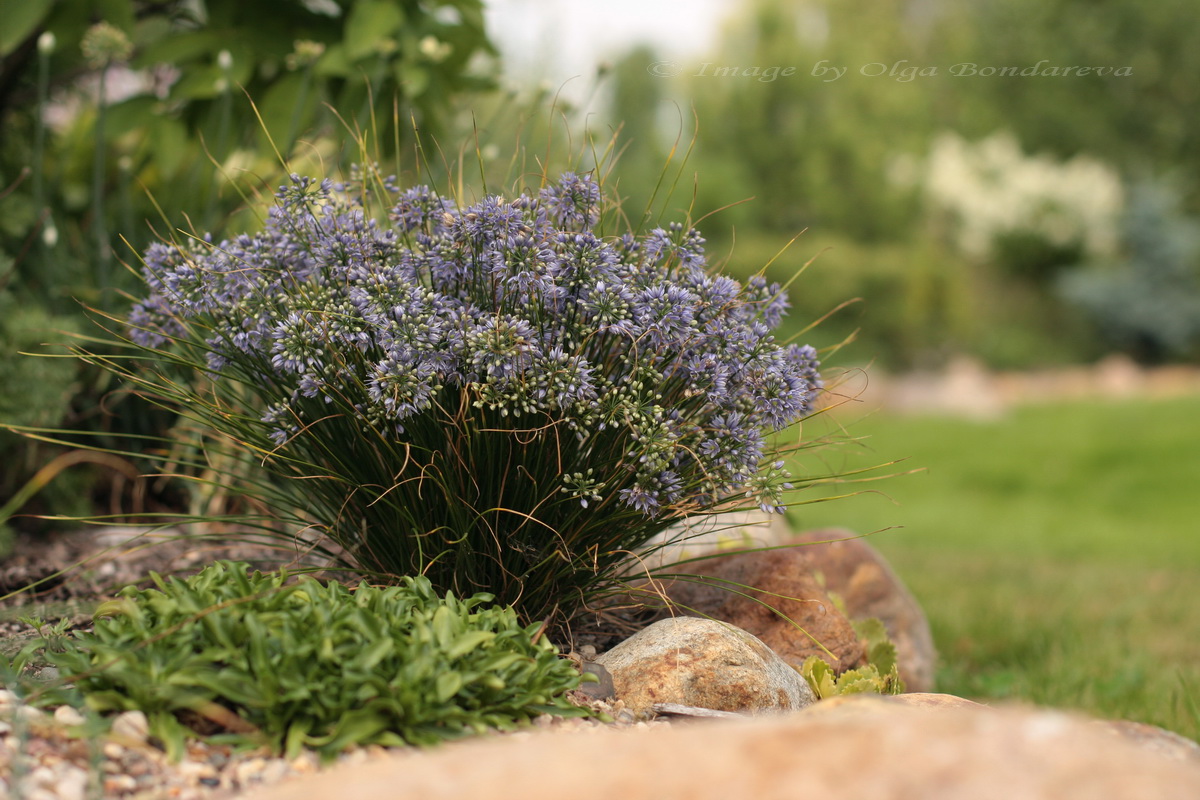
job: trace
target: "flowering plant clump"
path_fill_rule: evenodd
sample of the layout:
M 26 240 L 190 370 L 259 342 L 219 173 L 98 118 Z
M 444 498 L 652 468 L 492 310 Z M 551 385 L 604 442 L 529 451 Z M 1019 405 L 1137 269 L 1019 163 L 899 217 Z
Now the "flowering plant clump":
M 250 449 L 291 496 L 312 529 L 326 536 L 352 567 L 386 576 L 425 574 L 437 588 L 465 594 L 487 590 L 531 620 L 557 613 L 567 618 L 627 569 L 629 556 L 680 517 L 739 502 L 781 512 L 789 476 L 765 436 L 807 415 L 822 384 L 812 347 L 778 344 L 772 334 L 788 305 L 783 290 L 757 276 L 743 284 L 707 270 L 701 234 L 677 224 L 641 236 L 604 237 L 598 230 L 604 200 L 593 178 L 565 173 L 557 183 L 510 201 L 493 195 L 465 208 L 423 187 L 402 191 L 389 180 L 382 183 L 391 204 L 386 222 L 372 217 L 362 183 L 336 185 L 293 175 L 261 232 L 224 241 L 154 246 L 145 254 L 143 271 L 151 292 L 129 316 L 133 342 L 158 354 L 186 353 L 208 374 L 207 387 L 185 397 L 208 425 Z

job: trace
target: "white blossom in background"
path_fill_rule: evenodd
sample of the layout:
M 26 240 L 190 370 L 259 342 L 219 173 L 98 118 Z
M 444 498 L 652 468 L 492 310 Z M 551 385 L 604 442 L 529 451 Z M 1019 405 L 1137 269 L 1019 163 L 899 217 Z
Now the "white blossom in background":
M 1122 185 L 1116 171 L 1097 160 L 1081 155 L 1064 162 L 1049 157 L 1024 154 L 1013 134 L 1001 131 L 973 144 L 950 131 L 936 137 L 927 160 L 896 162 L 892 175 L 897 182 L 918 187 L 936 212 L 952 220 L 954 242 L 965 254 L 982 259 L 990 256 L 998 237 L 1016 233 L 1039 235 L 1053 245 L 1068 246 L 1078 243 L 1088 256 L 1111 256 L 1117 245 L 1118 221 L 1123 205 Z

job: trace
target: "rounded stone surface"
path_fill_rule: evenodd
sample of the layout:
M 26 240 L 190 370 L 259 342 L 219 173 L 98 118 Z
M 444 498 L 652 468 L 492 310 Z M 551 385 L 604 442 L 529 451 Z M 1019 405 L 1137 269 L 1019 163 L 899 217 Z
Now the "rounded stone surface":
M 802 709 L 816 700 L 803 677 L 754 636 L 732 625 L 695 617 L 679 617 L 656 622 L 595 659 L 611 675 L 616 695 L 630 709 L 637 713 L 648 712 L 655 704 L 668 703 L 726 711 L 754 712 Z
M 1097 728 L 1093 722 L 1057 712 L 972 708 L 920 709 L 883 703 L 894 710 L 884 714 L 793 714 L 744 720 L 692 722 L 637 731 L 605 731 L 593 734 L 535 734 L 522 738 L 502 737 L 445 746 L 434 751 L 392 757 L 351 769 L 342 768 L 244 795 L 249 800 L 322 800 L 329 797 L 388 797 L 394 800 L 448 800 L 466 797 L 519 797 L 523 800 L 560 800 L 565 792 L 574 800 L 659 800 L 663 798 L 793 800 L 798 797 L 870 798 L 876 800 L 1133 800 L 1200 797 L 1200 767 L 1154 753 Z

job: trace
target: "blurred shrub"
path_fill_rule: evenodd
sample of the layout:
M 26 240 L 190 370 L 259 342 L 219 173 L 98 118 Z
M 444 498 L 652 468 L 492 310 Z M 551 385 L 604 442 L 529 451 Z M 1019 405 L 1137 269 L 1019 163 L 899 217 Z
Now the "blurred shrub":
M 617 65 L 610 118 L 635 137 L 628 153 L 631 163 L 662 152 L 681 131 L 685 150 L 695 122 L 696 137 L 682 185 L 699 175 L 697 188 L 680 202 L 703 214 L 753 196 L 757 200 L 723 211 L 719 221 L 737 226 L 739 243 L 761 236 L 788 238 L 802 230 L 882 249 L 879 256 L 918 263 L 916 278 L 900 278 L 884 263 L 850 265 L 867 283 L 849 285 L 849 292 L 868 300 L 862 326 L 885 360 L 903 364 L 964 347 L 998 365 L 1025 367 L 1089 357 L 1106 341 L 1096 336 L 1054 289 L 1056 275 L 1075 263 L 1113 259 L 1124 183 L 1141 170 L 1176 171 L 1186 212 L 1200 208 L 1200 149 L 1194 148 L 1200 116 L 1176 113 L 1197 101 L 1192 0 L 1165 0 L 1151 8 L 1132 0 L 993 0 L 964 4 L 752 0 L 731 13 L 713 48 L 680 64 L 677 77 L 661 77 L 651 68 L 661 57 L 639 49 Z M 944 324 L 940 315 L 923 317 L 902 291 L 886 305 L 872 300 L 885 284 L 928 285 L 928 265 L 947 260 L 965 263 L 970 272 L 956 278 L 954 318 L 967 318 L 974 335 Z M 620 189 L 638 200 L 652 192 L 654 172 L 641 179 L 635 171 Z M 955 64 L 984 70 L 1017 69 L 1022 75 L 956 72 Z M 806 289 L 821 292 L 820 281 L 843 281 L 821 269 Z M 902 312 L 909 327 L 898 339 L 893 315 Z M 927 256 L 951 245 L 959 254 Z
M 1134 186 L 1128 211 L 1124 218 L 1124 257 L 1084 265 L 1063 275 L 1058 287 L 1065 298 L 1085 311 L 1093 320 L 1099 336 L 1146 362 L 1156 362 L 1167 358 L 1194 355 L 1200 342 L 1200 220 L 1182 213 L 1180 192 L 1164 182 L 1143 182 Z
M 484 31 L 481 0 L 282 0 L 270 3 L 235 0 L 0 0 L 0 258 L 4 258 L 3 301 L 13 310 L 0 319 L 0 423 L 60 425 L 70 405 L 73 425 L 118 432 L 158 433 L 171 421 L 135 399 L 101 403 L 114 384 L 96 371 L 75 373 L 80 364 L 19 356 L 39 330 L 38 341 L 65 339 L 52 330 L 86 329 L 78 303 L 113 312 L 124 302 L 119 294 L 137 283 L 113 261 L 168 236 L 174 225 L 218 231 L 235 218 L 239 228 L 256 228 L 261 213 L 254 203 L 264 184 L 272 187 L 285 162 L 330 167 L 363 157 L 357 146 L 346 148 L 342 141 L 368 141 L 377 152 L 398 151 L 420 134 L 436 135 L 452 128 L 461 96 L 491 87 L 492 79 L 482 72 L 493 49 Z M 8 463 L 0 488 L 21 484 L 44 459 L 44 448 L 1 433 L 0 450 Z
M 853 335 L 855 339 L 836 359 L 842 363 L 878 363 L 893 368 L 911 367 L 927 358 L 937 358 L 949 347 L 966 347 L 979 322 L 971 313 L 972 274 L 965 261 L 930 241 L 900 242 L 868 244 L 821 232 L 805 232 L 781 253 L 788 239 L 760 234 L 741 235 L 732 247 L 726 270 L 744 278 L 769 261 L 768 278 L 782 283 L 792 279 L 810 259 L 814 260 L 789 293 L 794 311 L 784 318 L 781 339 L 799 332 L 796 322 L 814 320 L 843 307 L 804 335 L 818 349 L 834 346 Z
M 139 250 L 156 237 L 146 223 L 187 218 L 199 227 L 214 229 L 266 178 L 272 183 L 284 157 L 341 159 L 340 145 L 321 136 L 346 137 L 346 129 L 371 131 L 375 142 L 391 145 L 410 140 L 414 125 L 433 135 L 445 129 L 458 96 L 491 83 L 473 72 L 477 57 L 490 53 L 479 0 L 288 0 L 271 4 L 223 0 L 150 2 L 143 0 L 0 3 L 0 17 L 7 19 L 0 41 L 0 183 L 11 190 L 0 202 L 7 222 L 0 230 L 0 248 L 14 254 L 24 287 L 61 307 L 71 295 L 92 301 L 119 276 L 104 270 L 111 247 L 130 252 L 107 234 L 97 245 L 96 232 L 115 231 Z
M 69 417 L 73 395 L 78 390 L 77 361 L 72 359 L 22 357 L 19 353 L 46 352 L 42 345 L 79 329 L 79 323 L 74 318 L 52 314 L 36 304 L 22 303 L 6 285 L 13 273 L 11 261 L 0 253 L 0 420 L 11 424 L 42 427 L 60 425 Z M 0 473 L 0 503 L 14 495 L 26 478 L 34 472 L 55 448 L 47 444 L 24 439 L 8 431 L 0 430 L 0 462 L 6 466 Z M 85 509 L 78 485 L 66 486 L 60 485 L 50 491 L 46 499 L 62 513 L 84 513 Z M 0 557 L 7 555 L 7 548 L 0 546 Z
M 894 171 L 895 177 L 918 188 L 942 234 L 967 257 L 992 263 L 1011 275 L 1037 281 L 1046 280 L 1056 269 L 1076 261 L 1082 253 L 1098 256 L 1110 254 L 1116 245 L 1115 224 L 1122 207 L 1123 193 L 1120 177 L 1113 169 L 1095 160 L 1081 156 L 1062 162 L 1049 157 L 1026 155 L 1011 133 L 999 132 L 972 143 L 954 133 L 944 132 L 933 141 L 928 157 L 920 161 L 900 159 Z

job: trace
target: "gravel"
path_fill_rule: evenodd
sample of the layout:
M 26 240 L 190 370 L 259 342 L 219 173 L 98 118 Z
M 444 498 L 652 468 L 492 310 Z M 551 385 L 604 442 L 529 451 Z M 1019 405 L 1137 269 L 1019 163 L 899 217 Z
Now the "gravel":
M 208 744 L 200 740 L 189 741 L 185 758 L 172 764 L 148 736 L 145 716 L 140 711 L 127 712 L 108 719 L 108 731 L 89 739 L 79 727 L 87 722 L 85 716 L 69 705 L 46 710 L 24 705 L 14 693 L 0 688 L 0 796 L 28 800 L 85 800 L 117 798 L 133 800 L 217 800 L 234 797 L 244 790 L 311 774 L 323 768 L 315 753 L 307 751 L 291 760 L 254 752 L 235 754 L 228 746 Z M 528 729 L 505 735 L 524 736 L 535 730 L 584 731 L 614 727 L 635 728 L 669 724 L 665 718 L 638 719 L 618 702 L 595 701 L 577 692 L 576 701 L 609 715 L 611 722 L 578 718 L 537 717 Z M 370 746 L 350 749 L 329 765 L 363 763 L 388 756 L 404 749 Z

